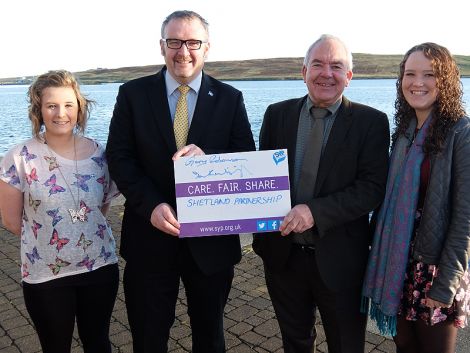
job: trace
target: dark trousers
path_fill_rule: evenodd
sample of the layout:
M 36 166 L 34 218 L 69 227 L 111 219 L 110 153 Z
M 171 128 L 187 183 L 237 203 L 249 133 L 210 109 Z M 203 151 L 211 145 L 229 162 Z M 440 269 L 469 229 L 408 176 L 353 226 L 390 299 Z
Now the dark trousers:
M 179 289 L 180 277 L 184 285 L 187 299 L 188 313 L 192 330 L 192 353 L 225 353 L 225 345 L 223 325 L 223 318 L 224 308 L 228 298 L 234 274 L 233 265 L 212 275 L 206 275 L 200 271 L 184 241 L 182 241 L 177 268 L 172 271 L 161 272 L 159 269 L 145 268 L 131 262 L 127 262 L 124 272 L 124 288 L 127 312 L 133 340 L 134 353 L 167 353 L 169 333 L 175 319 L 175 310 Z
M 111 316 L 114 305 L 119 283 L 119 271 L 117 265 L 109 265 L 87 273 L 61 278 L 43 283 L 35 284 L 23 283 L 23 293 L 27 310 L 34 324 L 38 334 L 42 349 L 44 353 L 65 353 L 70 352 L 75 320 L 77 321 L 78 333 L 85 353 L 111 353 L 111 347 L 109 339 L 109 329 Z
M 309 250 L 302 250 L 294 245 L 286 268 L 280 272 L 272 272 L 265 265 L 265 273 L 267 286 L 280 327 L 285 353 L 308 353 L 315 352 L 316 333 L 315 328 L 315 318 L 317 307 L 320 312 L 330 353 L 364 353 L 366 316 L 360 312 L 361 294 L 361 287 L 347 289 L 343 292 L 335 292 L 328 289 L 324 283 L 318 270 L 315 257 L 315 251 Z
M 393 337 L 395 343 L 397 348 L 396 353 L 454 353 L 455 351 L 458 328 L 454 326 L 453 321 L 449 320 L 438 323 L 431 326 L 421 319 L 414 321 L 409 321 L 399 315 L 397 325 L 397 336 Z

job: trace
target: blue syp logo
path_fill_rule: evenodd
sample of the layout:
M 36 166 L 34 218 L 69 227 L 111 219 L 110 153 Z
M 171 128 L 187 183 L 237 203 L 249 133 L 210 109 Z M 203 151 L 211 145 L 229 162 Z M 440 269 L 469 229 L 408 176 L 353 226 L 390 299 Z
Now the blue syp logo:
M 280 150 L 282 151 L 277 151 L 273 153 L 273 157 L 272 157 L 276 165 L 277 165 L 286 159 L 286 155 L 285 151 Z

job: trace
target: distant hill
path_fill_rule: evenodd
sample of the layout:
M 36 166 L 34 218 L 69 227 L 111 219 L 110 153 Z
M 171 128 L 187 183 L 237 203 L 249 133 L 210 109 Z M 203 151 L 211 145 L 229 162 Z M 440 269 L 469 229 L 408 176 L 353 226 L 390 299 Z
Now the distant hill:
M 283 58 L 259 59 L 236 61 L 226 61 L 206 62 L 204 70 L 209 74 L 221 80 L 287 80 L 302 79 L 301 70 L 303 58 Z M 402 55 L 378 55 L 359 53 L 353 54 L 354 62 L 354 78 L 396 78 Z M 83 84 L 92 84 L 116 82 L 125 82 L 132 79 L 156 73 L 163 65 L 148 65 L 150 66 L 126 67 L 111 69 L 99 68 L 75 73 Z M 470 77 L 470 56 L 462 56 L 456 55 L 455 57 L 459 65 L 462 76 Z M 34 77 L 24 77 L 20 78 L 0 78 L 0 84 L 9 84 L 30 83 Z

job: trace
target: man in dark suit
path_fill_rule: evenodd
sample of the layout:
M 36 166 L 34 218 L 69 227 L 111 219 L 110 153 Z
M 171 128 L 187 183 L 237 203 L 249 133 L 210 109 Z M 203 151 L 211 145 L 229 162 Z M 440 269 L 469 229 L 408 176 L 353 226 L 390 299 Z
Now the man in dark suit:
M 301 99 L 293 99 L 274 104 L 267 108 L 260 134 L 260 150 L 287 148 L 293 207 L 285 217 L 278 232 L 255 235 L 253 248 L 264 260 L 266 281 L 281 330 L 285 353 L 305 353 L 314 351 L 316 334 L 314 326 L 316 309 L 319 309 L 326 335 L 329 352 L 364 352 L 366 316 L 360 312 L 362 279 L 368 256 L 369 240 L 369 213 L 380 204 L 384 196 L 388 165 L 389 125 L 386 115 L 378 110 L 347 100 L 342 94 L 352 78 L 352 56 L 343 43 L 336 37 L 324 35 L 311 45 L 305 58 L 302 72 L 309 94 Z
M 234 266 L 241 258 L 239 235 L 196 238 L 179 238 L 179 224 L 176 217 L 176 207 L 173 160 L 185 156 L 255 150 L 255 146 L 241 92 L 203 73 L 203 64 L 210 47 L 207 21 L 193 11 L 178 11 L 169 15 L 162 24 L 161 52 L 167 65 L 155 75 L 133 80 L 120 87 L 110 126 L 107 154 L 111 176 L 126 199 L 120 252 L 126 262 L 124 273 L 124 289 L 129 322 L 133 338 L 134 353 L 147 352 L 166 352 L 170 329 L 175 319 L 175 307 L 181 278 L 185 287 L 192 333 L 193 353 L 225 352 L 223 325 L 223 313 L 234 274 Z M 186 119 L 178 124 L 186 125 L 187 135 L 181 139 L 181 130 L 177 132 L 176 115 L 181 116 L 180 111 L 187 115 Z M 178 108 L 181 95 L 184 109 Z

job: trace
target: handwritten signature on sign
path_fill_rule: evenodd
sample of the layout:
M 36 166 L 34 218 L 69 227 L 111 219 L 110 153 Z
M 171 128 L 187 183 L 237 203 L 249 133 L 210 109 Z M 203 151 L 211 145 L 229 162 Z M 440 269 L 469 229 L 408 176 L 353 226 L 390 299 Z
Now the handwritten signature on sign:
M 244 164 L 239 165 L 227 166 L 219 169 L 215 168 L 204 172 L 192 171 L 192 173 L 196 179 L 201 179 L 210 177 L 215 176 L 233 176 L 241 178 L 248 175 L 254 175 Z
M 209 164 L 231 163 L 234 163 L 243 161 L 247 161 L 247 159 L 245 158 L 224 158 L 219 155 L 211 155 L 209 159 L 199 159 L 198 156 L 193 156 L 189 158 L 188 159 L 185 163 L 185 166 L 193 166 L 197 167 L 202 166 Z

